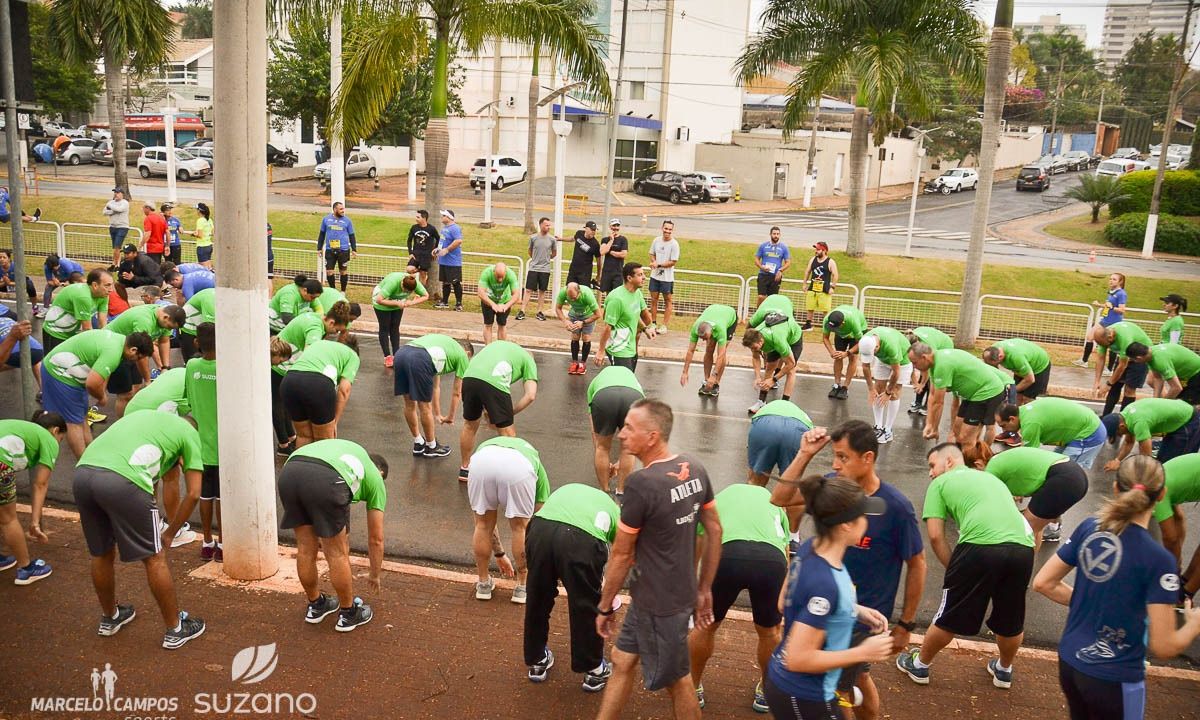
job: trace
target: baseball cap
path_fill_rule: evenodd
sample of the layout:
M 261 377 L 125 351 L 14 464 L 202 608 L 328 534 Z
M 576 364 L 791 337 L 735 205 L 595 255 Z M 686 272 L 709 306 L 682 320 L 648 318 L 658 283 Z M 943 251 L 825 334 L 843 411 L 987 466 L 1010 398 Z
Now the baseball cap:
M 597 229 L 597 225 L 594 221 L 588 220 L 590 221 L 585 222 L 584 227 L 588 229 L 595 230 Z
M 835 329 L 841 326 L 844 321 L 844 315 L 842 311 L 838 310 L 834 310 L 826 316 L 825 324 L 828 328 Z
M 154 203 L 148 200 L 147 200 L 143 202 L 143 208 L 149 208 L 153 210 L 155 207 Z
M 885 514 L 887 509 L 886 501 L 882 498 L 875 496 L 866 496 L 865 494 L 860 496 L 856 503 L 839 513 L 825 517 L 818 517 L 814 514 L 814 520 L 824 526 L 831 527 L 843 523 L 852 521 L 864 515 L 876 516 Z
M 122 253 L 134 253 L 138 252 L 137 246 L 133 244 L 126 244 L 122 249 Z
M 826 242 L 820 241 L 811 246 L 815 249 L 820 249 L 828 252 L 829 248 Z
M 878 336 L 873 335 L 866 335 L 858 342 L 858 351 L 861 357 L 869 359 L 874 358 L 879 342 Z
M 1101 420 L 1107 434 L 1107 440 L 1109 444 L 1115 444 L 1118 438 L 1119 433 L 1120 415 L 1114 412 L 1104 416 Z
M 124 193 L 124 192 L 123 188 L 119 187 L 113 187 L 111 191 L 112 192 L 114 193 L 119 192 Z
M 455 220 L 455 215 L 453 211 L 446 209 L 442 209 L 439 214 L 442 216 L 447 217 L 452 220 Z
M 609 224 L 610 227 L 615 226 L 621 226 L 621 221 L 616 218 L 612 218 L 614 219 L 610 219 Z

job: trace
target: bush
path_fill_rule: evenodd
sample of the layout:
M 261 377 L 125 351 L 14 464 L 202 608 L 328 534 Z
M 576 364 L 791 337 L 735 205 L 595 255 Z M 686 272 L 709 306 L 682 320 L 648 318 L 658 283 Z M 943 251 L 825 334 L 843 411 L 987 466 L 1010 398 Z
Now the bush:
M 1182 216 L 1193 216 L 1200 215 L 1200 172 L 1193 170 L 1180 170 L 1165 172 L 1160 201 L 1160 213 Z M 1120 184 L 1121 190 L 1127 197 L 1123 200 L 1113 203 L 1110 207 L 1110 216 L 1115 217 L 1134 212 L 1148 212 L 1151 198 L 1156 170 L 1146 170 L 1127 174 L 1121 177 Z
M 1171 215 L 1163 214 L 1159 216 L 1156 233 L 1155 250 L 1184 255 L 1200 256 L 1200 225 Z M 1132 249 L 1140 249 L 1143 245 L 1148 215 L 1145 211 L 1126 214 L 1109 222 L 1104 231 L 1105 238 L 1114 245 Z

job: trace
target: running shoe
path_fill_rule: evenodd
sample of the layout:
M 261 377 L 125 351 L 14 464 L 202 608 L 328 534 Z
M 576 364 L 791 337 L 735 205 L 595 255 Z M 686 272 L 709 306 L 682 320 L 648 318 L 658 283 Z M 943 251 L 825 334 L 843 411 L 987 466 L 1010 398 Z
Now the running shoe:
M 511 598 L 512 603 L 524 605 L 527 601 L 527 589 L 526 585 L 515 585 L 513 591 Z
M 659 325 L 656 330 L 656 334 L 668 334 L 669 328 L 665 325 Z
M 837 399 L 844 400 L 848 398 L 848 386 L 843 386 L 838 389 Z
M 706 397 L 710 395 L 710 392 L 707 388 L 706 384 L 702 383 L 698 390 L 698 396 Z
M 915 683 L 921 685 L 928 685 L 930 681 L 930 675 L 929 668 L 918 668 L 915 663 L 919 655 L 920 649 L 912 649 L 914 650 L 904 652 L 897 656 L 896 665 L 899 670 L 904 673 Z
M 89 423 L 104 423 L 107 419 L 107 415 L 100 412 L 97 406 L 91 406 L 88 411 L 86 418 Z
M 172 548 L 179 547 L 193 542 L 197 536 L 195 532 L 190 529 L 190 524 L 185 522 L 176 533 L 171 543 Z M 160 527 L 161 531 L 165 531 L 168 526 L 166 523 L 160 523 Z
M 543 682 L 547 679 L 549 670 L 554 664 L 554 658 L 553 654 L 547 646 L 543 659 L 539 662 L 530 666 L 527 675 L 528 679 L 532 682 L 537 683 Z
M 794 539 L 790 539 L 788 543 L 788 553 L 789 557 L 796 555 L 800 549 L 801 543 L 799 540 Z
M 857 686 L 853 686 L 849 692 L 839 690 L 835 690 L 835 694 L 837 698 L 839 707 L 850 708 L 861 706 L 863 701 L 863 696 L 861 690 Z
M 385 356 L 384 363 L 385 368 L 393 368 L 394 364 L 394 360 L 393 356 L 389 355 Z
M 44 318 L 48 312 L 48 308 L 45 306 L 39 306 L 34 309 L 34 316 L 37 318 Z
M 317 599 L 307 604 L 305 616 L 305 622 L 311 624 L 318 624 L 327 616 L 339 610 L 339 604 L 337 598 L 321 593 Z
M 209 561 L 214 558 L 216 549 L 216 541 L 210 543 L 201 541 L 202 543 L 200 550 L 200 558 L 203 560 Z
M 14 580 L 14 584 L 22 586 L 29 585 L 52 575 L 52 567 L 42 559 L 38 559 L 31 562 L 28 566 L 18 569 Z
M 352 632 L 356 627 L 369 623 L 373 618 L 373 612 L 370 606 L 364 603 L 360 598 L 356 597 L 351 607 L 346 609 L 340 609 L 338 619 L 334 629 L 339 632 Z
M 469 477 L 469 467 L 460 467 L 458 475 L 459 482 L 467 482 Z
M 891 442 L 894 438 L 892 431 L 884 429 L 878 438 L 878 444 L 886 444 Z
M 520 321 L 521 321 L 526 319 L 526 315 L 523 310 L 522 311 L 518 311 L 518 312 L 515 317 L 515 320 Z
M 420 456 L 424 454 L 425 444 L 424 442 L 420 442 L 414 441 L 413 445 L 412 452 L 414 456 Z
M 1019 432 L 1005 432 L 996 436 L 996 441 L 1004 444 L 1010 447 L 1017 447 L 1023 444 L 1023 440 Z
M 541 311 L 539 311 L 536 316 L 537 320 L 541 321 L 545 321 L 547 320 L 547 316 Z
M 15 556 L 7 555 L 0 555 L 0 572 L 14 567 L 17 565 L 17 559 Z
M 620 491 L 614 491 L 613 494 L 614 500 L 620 507 L 623 503 L 624 492 Z
M 916 401 L 912 402 L 907 410 L 907 414 L 914 415 L 919 414 L 921 407 Z
M 136 616 L 136 611 L 132 605 L 118 605 L 115 617 L 102 617 L 99 624 L 98 630 L 98 634 L 102 636 L 113 636 L 125 625 L 132 621 Z
M 1085 368 L 1085 369 L 1089 367 L 1089 363 L 1081 359 L 1073 360 L 1071 364 L 1081 368 Z
M 31 217 L 32 217 L 32 222 L 39 222 L 42 212 L 40 207 L 35 208 L 34 212 Z
M 423 451 L 423 457 L 447 457 L 451 452 L 451 446 L 434 443 L 436 444 L 426 445 Z
M 802 326 L 803 331 L 811 330 L 813 327 L 813 323 L 810 321 L 806 321 Z M 766 712 L 764 710 L 759 712 Z
M 462 312 L 464 308 L 462 304 L 456 304 L 454 308 L 454 311 L 458 312 Z
M 583 681 L 582 687 L 585 692 L 593 693 L 602 691 L 605 687 L 612 673 L 612 666 L 606 659 L 602 659 L 600 666 L 596 669 L 587 672 Z
M 276 454 L 284 457 L 290 456 L 295 449 L 295 443 L 290 442 L 285 445 L 277 445 Z
M 440 302 L 436 303 L 432 306 L 436 309 L 449 309 L 449 304 L 445 302 Z
M 218 542 L 214 553 L 213 560 L 218 563 L 223 563 L 223 548 L 222 543 Z
M 922 416 L 927 416 L 928 414 L 928 410 L 926 406 L 922 405 L 919 409 L 919 414 Z
M 833 399 L 837 399 L 840 388 L 839 386 L 835 384 L 831 388 L 827 396 L 828 398 Z
M 874 426 L 873 428 L 875 435 L 877 439 L 882 435 L 884 431 L 882 427 Z
M 702 710 L 705 707 L 706 703 L 703 686 L 701 685 L 696 686 L 696 695 L 699 706 Z
M 760 679 L 754 690 L 754 698 L 752 702 L 752 708 L 755 712 L 764 714 L 769 712 L 769 707 L 766 702 L 765 693 L 762 682 Z
M 491 599 L 493 591 L 495 588 L 495 580 L 489 577 L 486 583 L 477 581 L 475 584 L 475 596 L 477 600 L 486 601 Z
M 765 406 L 765 402 L 761 400 L 757 400 L 754 404 L 747 409 L 748 415 L 754 415 Z
M 994 686 L 1003 689 L 1011 689 L 1013 673 L 1012 669 L 1004 670 L 1000 669 L 998 659 L 993 658 L 988 661 L 987 668 L 988 673 L 992 676 Z
M 719 396 L 719 384 L 714 384 L 708 393 L 709 397 L 715 398 Z
M 164 635 L 162 647 L 166 649 L 176 649 L 203 634 L 206 626 L 202 619 L 190 617 L 186 611 L 179 612 L 180 623 L 177 629 L 167 631 Z
M 1061 523 L 1059 522 L 1047 524 L 1044 529 L 1042 535 L 1042 542 L 1059 542 L 1061 539 Z

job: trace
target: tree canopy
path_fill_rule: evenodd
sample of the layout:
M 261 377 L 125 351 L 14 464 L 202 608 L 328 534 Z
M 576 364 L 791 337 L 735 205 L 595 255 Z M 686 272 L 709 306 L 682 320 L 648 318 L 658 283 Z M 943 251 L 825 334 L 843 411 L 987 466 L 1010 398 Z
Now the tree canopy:
M 212 0 L 186 0 L 186 2 L 176 3 L 170 7 L 171 12 L 183 13 L 185 17 L 181 33 L 182 39 L 207 39 L 213 37 L 213 31 Z
M 29 8 L 30 47 L 33 65 L 33 82 L 37 99 L 48 116 L 66 115 L 72 113 L 89 113 L 103 89 L 102 81 L 97 75 L 95 65 L 90 63 L 72 62 L 64 60 L 51 33 L 50 24 L 50 12 L 47 6 L 41 3 L 30 3 Z

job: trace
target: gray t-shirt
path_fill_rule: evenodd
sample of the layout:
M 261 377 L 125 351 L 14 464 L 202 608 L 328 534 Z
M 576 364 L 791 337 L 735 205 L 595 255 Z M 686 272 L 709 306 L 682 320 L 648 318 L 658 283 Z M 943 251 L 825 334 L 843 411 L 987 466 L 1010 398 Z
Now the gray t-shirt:
M 539 233 L 529 236 L 529 247 L 531 255 L 528 270 L 536 272 L 550 272 L 552 268 L 552 260 L 557 242 L 553 233 L 544 235 Z
M 678 243 L 675 239 L 665 240 L 659 235 L 652 242 L 651 251 L 657 263 L 663 263 L 671 261 L 678 261 L 680 257 L 680 248 Z M 667 268 L 656 268 L 651 271 L 650 277 L 662 282 L 674 282 L 675 265 Z
M 129 211 L 130 205 L 127 199 L 118 200 L 114 199 L 107 202 L 104 209 L 104 214 L 109 215 L 109 223 L 110 227 L 123 228 L 129 228 Z
M 691 455 L 680 454 L 670 459 L 658 461 L 631 474 L 626 486 L 620 521 L 621 530 L 637 533 L 635 549 L 636 565 L 631 584 L 631 594 L 635 605 L 654 615 L 671 615 L 693 610 L 695 602 L 697 586 L 694 555 L 699 509 L 713 505 L 715 495 L 705 468 Z

